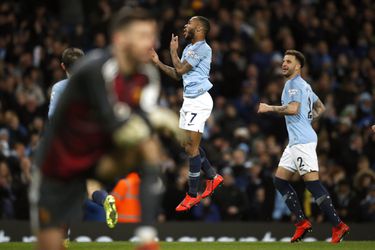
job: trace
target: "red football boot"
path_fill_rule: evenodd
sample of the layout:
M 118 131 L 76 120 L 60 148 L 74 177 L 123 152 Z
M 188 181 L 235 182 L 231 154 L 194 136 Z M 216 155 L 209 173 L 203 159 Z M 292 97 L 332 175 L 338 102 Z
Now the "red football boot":
M 332 228 L 332 236 L 331 243 L 337 243 L 341 242 L 344 237 L 350 230 L 349 226 L 342 222 L 339 222 L 341 223 L 337 226 Z
M 160 246 L 159 246 L 158 242 L 151 242 L 149 243 L 143 244 L 137 247 L 136 246 L 136 250 L 160 250 Z
M 176 207 L 176 211 L 179 212 L 187 211 L 188 210 L 195 205 L 201 201 L 201 196 L 199 195 L 196 196 L 198 197 L 192 197 L 187 194 L 186 195 L 183 201 Z
M 312 226 L 310 222 L 306 219 L 304 219 L 304 220 L 294 225 L 296 226 L 296 230 L 292 238 L 291 239 L 291 243 L 297 242 L 303 239 L 303 238 L 307 232 L 312 232 Z
M 202 194 L 202 199 L 207 197 L 211 195 L 216 188 L 223 182 L 223 177 L 221 175 L 217 174 L 215 178 L 211 180 L 206 180 L 206 186 L 205 190 Z

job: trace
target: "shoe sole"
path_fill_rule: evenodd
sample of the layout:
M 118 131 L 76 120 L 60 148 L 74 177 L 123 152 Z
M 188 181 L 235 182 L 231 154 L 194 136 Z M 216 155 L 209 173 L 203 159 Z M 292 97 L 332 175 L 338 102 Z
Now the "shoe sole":
M 332 242 L 330 243 L 336 244 L 342 242 L 345 236 L 347 236 L 349 234 L 350 230 L 348 230 L 344 232 L 341 236 L 338 242 Z
M 190 208 L 185 207 L 187 206 L 183 206 L 187 209 L 183 210 L 174 210 L 177 212 L 181 213 L 182 212 L 186 212 L 190 210 L 192 208 L 197 205 L 201 202 L 202 198 L 199 200 L 199 201 L 194 204 L 190 206 Z
M 310 228 L 304 231 L 304 232 L 300 237 L 293 241 L 290 242 L 293 243 L 299 242 L 304 238 L 307 233 L 311 233 L 312 232 L 312 228 Z
M 345 237 L 349 234 L 350 230 L 348 230 L 344 232 L 340 238 L 340 243 L 344 238 Z
M 112 195 L 108 195 L 105 200 L 104 204 L 104 208 L 106 213 L 106 223 L 109 228 L 114 228 L 117 223 L 118 217 L 117 211 L 115 203 L 115 199 Z

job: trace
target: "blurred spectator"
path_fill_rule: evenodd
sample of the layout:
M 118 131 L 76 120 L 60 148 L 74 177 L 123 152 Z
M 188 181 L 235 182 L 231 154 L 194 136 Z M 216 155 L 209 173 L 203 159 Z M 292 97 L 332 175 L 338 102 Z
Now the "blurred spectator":
M 206 197 L 208 198 L 203 199 L 199 204 L 193 207 L 192 212 L 194 218 L 200 221 L 209 222 L 218 222 L 221 220 L 219 207 L 216 204 L 212 203 L 212 201 L 210 197 Z
M 45 98 L 43 92 L 41 88 L 35 81 L 32 76 L 31 72 L 28 72 L 23 75 L 22 79 L 23 79 L 22 83 L 17 87 L 16 94 L 25 96 L 26 99 L 34 99 L 36 102 L 37 106 L 41 105 L 45 102 Z
M 189 169 L 185 162 L 185 164 L 179 168 L 177 174 L 170 173 L 171 182 L 167 183 L 167 187 L 164 196 L 162 204 L 166 220 L 188 220 L 191 215 L 190 213 L 176 213 L 175 210 L 176 206 L 180 203 L 180 197 L 184 196 L 187 185 Z
M 248 200 L 244 192 L 235 186 L 235 179 L 232 172 L 231 168 L 225 168 L 222 173 L 224 179 L 223 186 L 215 192 L 213 196 L 213 200 L 220 208 L 221 216 L 225 221 L 232 220 L 239 220 L 244 219 L 249 206 Z
M 258 187 L 255 192 L 255 196 L 251 203 L 250 204 L 249 214 L 250 220 L 261 221 L 263 221 L 269 219 L 269 215 L 267 214 L 267 210 L 269 210 L 265 207 L 267 206 L 266 199 L 266 191 L 264 187 Z
M 369 189 L 365 198 L 361 203 L 360 205 L 361 209 L 361 220 L 365 222 L 374 222 L 375 220 L 375 185 L 373 184 Z
M 10 219 L 14 218 L 14 213 L 15 213 L 13 204 L 15 197 L 13 193 L 12 186 L 12 178 L 8 165 L 4 162 L 0 162 L 0 217 L 3 219 Z
M 339 182 L 337 186 L 335 187 L 335 191 L 333 194 L 333 201 L 335 205 L 336 211 L 339 215 L 342 220 L 349 221 L 357 220 L 358 212 L 358 206 L 359 202 L 356 198 L 355 192 L 351 189 L 350 183 L 344 180 Z
M 366 169 L 359 171 L 354 177 L 354 187 L 356 188 L 357 194 L 359 199 L 363 199 L 367 194 L 367 190 L 369 189 L 371 185 L 375 183 L 375 172 L 370 169 Z
M 27 139 L 28 133 L 27 129 L 21 124 L 18 117 L 16 113 L 9 111 L 5 113 L 5 118 L 7 125 L 11 141 L 10 142 L 12 145 L 16 142 L 21 142 L 26 143 Z
M 3 128 L 3 129 L 0 130 L 0 146 L 1 152 L 3 157 L 9 157 L 10 155 L 9 135 L 9 134 L 8 130 Z
M 27 157 L 22 157 L 19 162 L 20 168 L 20 173 L 17 177 L 13 182 L 13 187 L 15 198 L 14 202 L 14 206 L 15 218 L 18 219 L 29 219 L 29 213 L 25 213 L 25 211 L 29 211 L 28 194 L 29 186 L 31 182 L 32 177 L 31 176 L 31 160 Z
M 275 196 L 275 207 L 272 215 L 272 219 L 278 221 L 282 220 L 287 217 L 288 218 L 291 214 L 290 210 L 289 209 L 283 199 L 280 193 L 278 191 Z

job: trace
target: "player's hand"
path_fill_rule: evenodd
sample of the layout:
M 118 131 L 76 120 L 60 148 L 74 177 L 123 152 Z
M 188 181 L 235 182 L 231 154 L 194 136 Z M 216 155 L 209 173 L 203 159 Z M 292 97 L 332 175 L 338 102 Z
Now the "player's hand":
M 151 129 L 146 122 L 142 117 L 136 114 L 131 114 L 127 121 L 119 128 L 114 132 L 114 140 L 117 146 L 123 148 L 128 148 L 126 149 L 132 148 L 144 141 L 150 137 L 152 132 Z
M 169 135 L 177 141 L 177 142 L 182 143 L 186 141 L 186 135 L 185 131 L 179 128 L 179 118 L 177 114 L 171 110 L 164 108 L 158 107 L 149 112 L 148 116 L 147 116 L 151 125 L 158 133 L 166 135 Z
M 159 62 L 159 57 L 155 50 L 153 49 L 152 48 L 150 52 L 151 54 L 151 59 L 152 61 L 156 66 Z
M 269 105 L 264 103 L 261 103 L 259 104 L 258 113 L 265 113 L 270 111 L 270 107 Z
M 174 36 L 174 35 L 173 33 L 171 37 L 170 48 L 171 52 L 173 51 L 177 51 L 178 47 L 178 36 Z
M 170 110 L 165 108 L 157 107 L 151 111 L 147 113 L 147 117 L 150 124 L 148 125 L 143 117 L 136 114 L 132 114 L 124 124 L 114 132 L 114 141 L 118 147 L 127 149 L 132 148 L 146 140 L 151 136 L 153 130 L 160 134 L 168 135 L 176 140 L 181 143 L 186 141 L 186 135 L 185 131 L 179 128 L 179 119 L 177 114 Z
M 375 125 L 374 125 L 371 127 L 373 132 L 375 133 Z

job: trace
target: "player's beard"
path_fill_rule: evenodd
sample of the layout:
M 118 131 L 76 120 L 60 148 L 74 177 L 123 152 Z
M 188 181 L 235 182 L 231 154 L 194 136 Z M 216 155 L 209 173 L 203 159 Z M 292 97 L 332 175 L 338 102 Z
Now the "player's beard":
M 194 38 L 194 34 L 195 34 L 194 30 L 188 30 L 186 31 L 186 35 L 185 39 L 189 42 L 191 42 Z
M 290 69 L 290 68 L 286 71 L 287 72 L 282 75 L 286 78 L 288 78 L 294 73 L 293 69 Z

